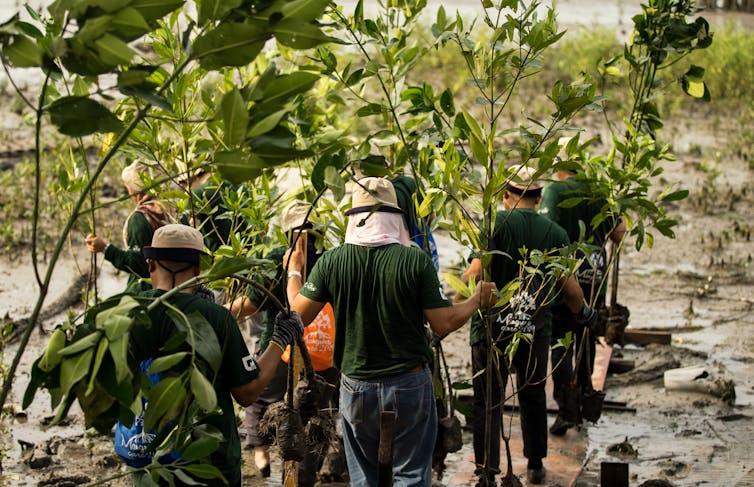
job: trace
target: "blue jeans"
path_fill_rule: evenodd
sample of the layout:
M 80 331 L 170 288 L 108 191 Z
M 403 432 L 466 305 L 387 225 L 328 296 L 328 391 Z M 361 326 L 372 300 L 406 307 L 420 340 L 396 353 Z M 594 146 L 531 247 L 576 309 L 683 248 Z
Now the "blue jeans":
M 429 369 L 425 368 L 421 370 L 384 378 L 364 380 L 357 380 L 341 375 L 340 406 L 344 444 L 351 484 L 355 486 L 377 486 L 378 458 L 381 412 L 396 411 L 396 421 L 394 427 L 393 458 L 393 483 L 394 487 L 427 486 L 432 484 L 431 460 L 437 433 L 437 418 L 432 379 Z

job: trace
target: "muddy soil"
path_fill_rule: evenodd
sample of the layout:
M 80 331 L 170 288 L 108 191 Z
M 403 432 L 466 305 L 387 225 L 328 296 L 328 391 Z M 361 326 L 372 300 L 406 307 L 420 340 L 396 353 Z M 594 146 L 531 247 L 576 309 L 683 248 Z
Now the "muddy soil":
M 575 485 L 598 486 L 602 462 L 624 462 L 629 465 L 630 485 L 635 486 L 661 480 L 675 486 L 754 486 L 754 376 L 751 372 L 754 361 L 754 277 L 751 234 L 754 220 L 754 170 L 747 161 L 724 157 L 719 163 L 719 174 L 706 168 L 716 152 L 727 154 L 733 141 L 726 140 L 723 131 L 669 133 L 679 160 L 666 165 L 665 179 L 691 191 L 690 197 L 667 208 L 679 222 L 674 240 L 658 237 L 652 248 L 626 248 L 621 257 L 619 301 L 631 310 L 630 328 L 671 331 L 671 345 L 638 346 L 630 344 L 614 347 L 613 356 L 635 361 L 634 371 L 609 375 L 606 385 L 607 400 L 623 402 L 636 413 L 606 409 L 597 424 L 584 424 L 587 440 L 584 470 Z M 115 486 L 131 485 L 126 471 L 113 456 L 110 438 L 95 436 L 83 430 L 81 414 L 74 408 L 66 424 L 50 427 L 49 397 L 40 392 L 27 412 L 18 409 L 28 378 L 29 366 L 46 342 L 46 334 L 66 313 L 51 311 L 24 354 L 0 428 L 0 486 L 67 485 L 87 484 L 118 476 L 108 484 Z M 19 323 L 30 314 L 37 290 L 28 255 L 14 256 L 0 256 L 0 315 Z M 713 394 L 665 390 L 662 373 L 669 368 L 702 365 L 713 378 L 734 382 L 736 399 L 730 403 Z M 90 266 L 80 235 L 74 235 L 69 255 L 58 265 L 47 302 L 48 308 L 65 301 L 71 287 Z M 459 380 L 471 377 L 467 328 L 448 337 L 444 345 L 453 378 Z M 253 464 L 251 452 L 244 452 L 245 486 L 281 486 L 275 450 L 271 478 L 263 479 Z M 447 457 L 446 484 L 455 471 L 470 470 L 470 433 L 464 432 L 464 449 Z M 444 270 L 458 268 L 465 252 L 440 233 L 438 240 Z M 99 290 L 106 295 L 123 289 L 126 277 L 103 265 Z M 30 147 L 21 136 L 6 127 L 10 134 L 3 164 Z M 0 365 L 6 367 L 17 352 L 14 343 L 0 351 Z M 620 10 L 635 2 L 616 2 Z M 595 15 L 601 8 L 590 2 Z M 569 2 L 578 7 L 584 2 Z

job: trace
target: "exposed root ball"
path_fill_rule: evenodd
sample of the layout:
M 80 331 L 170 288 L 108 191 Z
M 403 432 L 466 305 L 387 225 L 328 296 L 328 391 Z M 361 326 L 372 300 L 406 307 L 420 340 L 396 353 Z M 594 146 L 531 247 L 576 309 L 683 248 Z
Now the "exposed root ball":
M 277 442 L 283 461 L 301 461 L 306 453 L 306 444 L 303 425 L 299 413 L 294 409 L 289 408 L 286 406 L 280 410 L 280 421 L 277 428 Z
M 344 449 L 341 439 L 336 436 L 331 440 L 318 475 L 318 480 L 323 483 L 347 482 L 349 480 Z
M 294 408 L 298 410 L 304 423 L 317 414 L 319 401 L 329 384 L 317 375 L 314 375 L 311 385 L 309 380 L 305 380 L 299 381 L 294 394 Z
M 331 414 L 324 412 L 320 412 L 312 417 L 306 426 L 306 442 L 307 450 L 315 453 L 320 456 L 324 456 L 331 442 L 336 436 L 336 425 Z
M 285 406 L 285 402 L 277 402 L 270 405 L 266 410 L 258 425 L 258 436 L 267 443 L 274 443 L 277 435 L 277 426 L 281 420 L 281 411 Z
M 508 473 L 501 479 L 500 486 L 503 487 L 524 487 L 520 479 L 509 470 Z

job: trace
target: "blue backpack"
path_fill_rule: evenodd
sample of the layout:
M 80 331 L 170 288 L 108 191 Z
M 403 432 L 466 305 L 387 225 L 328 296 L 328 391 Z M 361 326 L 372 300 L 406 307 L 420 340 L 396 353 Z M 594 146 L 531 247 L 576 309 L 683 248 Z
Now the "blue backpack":
M 144 431 L 144 416 L 147 405 L 146 399 L 142 397 L 142 410 L 140 414 L 135 416 L 133 424 L 129 427 L 118 421 L 115 428 L 114 443 L 114 451 L 126 464 L 132 467 L 139 468 L 151 464 L 155 451 L 148 449 L 157 434 L 155 430 Z M 147 373 L 154 359 L 150 359 L 141 362 L 140 366 L 142 371 L 146 374 L 152 385 L 156 385 L 163 377 L 162 373 L 151 374 Z M 160 458 L 160 463 L 169 463 L 180 458 L 180 452 L 175 451 Z

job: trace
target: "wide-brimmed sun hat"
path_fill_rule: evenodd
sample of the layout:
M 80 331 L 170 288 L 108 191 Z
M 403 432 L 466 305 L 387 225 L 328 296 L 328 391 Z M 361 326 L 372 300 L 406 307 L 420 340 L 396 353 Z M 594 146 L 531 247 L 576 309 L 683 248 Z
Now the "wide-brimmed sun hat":
M 187 225 L 179 224 L 167 224 L 157 229 L 154 233 L 152 240 L 151 245 L 143 247 L 142 251 L 144 256 L 149 259 L 160 260 L 165 260 L 198 264 L 201 255 L 207 255 L 204 249 L 203 235 L 196 229 Z
M 373 211 L 380 212 L 403 213 L 397 202 L 396 192 L 391 181 L 387 179 L 378 177 L 367 177 L 354 182 L 354 186 L 352 196 L 352 207 L 344 213 L 347 215 Z
M 537 195 L 542 192 L 542 183 L 534 178 L 536 170 L 530 167 L 521 165 L 514 165 L 509 169 L 513 172 L 506 183 L 506 189 L 511 192 L 520 195 Z
M 302 226 L 306 223 L 306 219 L 309 214 L 312 205 L 302 200 L 294 200 L 283 209 L 280 216 L 280 225 L 283 232 L 287 232 L 291 230 Z
M 124 168 L 121 173 L 121 180 L 125 186 L 134 192 L 142 192 L 145 188 L 145 183 L 141 176 L 148 168 L 142 161 L 136 160 Z

